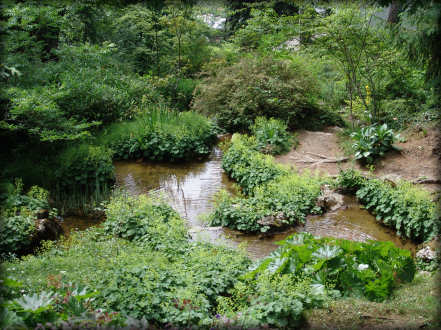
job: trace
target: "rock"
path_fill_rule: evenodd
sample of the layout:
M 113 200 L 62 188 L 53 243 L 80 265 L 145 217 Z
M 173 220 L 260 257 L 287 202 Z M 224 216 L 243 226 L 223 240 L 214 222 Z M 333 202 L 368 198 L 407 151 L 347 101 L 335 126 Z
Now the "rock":
M 436 251 L 431 249 L 429 246 L 427 246 L 421 249 L 416 253 L 416 257 L 425 260 L 434 260 L 436 257 Z
M 49 214 L 49 211 L 46 209 L 39 209 L 36 213 L 37 219 L 43 219 L 48 218 Z
M 331 189 L 332 188 L 328 185 L 323 185 L 321 188 L 321 194 L 318 198 L 316 202 L 316 205 L 321 208 L 327 211 L 335 211 L 340 208 L 344 206 L 344 195 L 341 194 Z
M 281 212 L 279 212 L 275 215 L 265 216 L 257 221 L 258 224 L 263 226 L 280 227 L 281 227 L 287 224 L 283 221 L 285 220 L 285 215 Z
M 385 182 L 389 183 L 392 187 L 396 187 L 396 186 L 402 178 L 400 175 L 395 174 L 391 173 L 380 177 L 380 179 L 384 181 Z
M 36 233 L 34 235 L 33 240 L 36 244 L 44 240 L 56 240 L 62 233 L 63 235 L 63 230 L 59 222 L 56 218 L 47 218 L 43 219 L 38 219 L 35 221 L 36 229 Z
M 421 248 L 417 251 L 416 256 L 416 257 L 424 260 L 429 261 L 433 260 L 437 258 L 437 251 L 440 252 L 440 241 L 439 237 L 435 238 L 429 242 L 425 243 L 420 246 Z
M 194 226 L 190 228 L 188 232 L 191 233 L 196 233 L 204 231 L 217 231 L 222 230 L 223 227 L 220 226 L 210 227 Z

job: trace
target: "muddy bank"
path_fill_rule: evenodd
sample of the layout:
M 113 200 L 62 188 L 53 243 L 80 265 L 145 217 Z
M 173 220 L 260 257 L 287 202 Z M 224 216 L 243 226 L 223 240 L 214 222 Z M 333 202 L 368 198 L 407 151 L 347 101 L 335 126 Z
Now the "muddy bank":
M 440 158 L 438 147 L 440 136 L 439 131 L 436 127 L 422 131 L 410 131 L 402 134 L 406 141 L 395 145 L 401 148 L 401 152 L 391 151 L 375 163 L 373 174 L 377 177 L 389 176 L 393 175 L 409 181 L 428 180 L 436 181 L 441 179 L 439 170 Z M 338 133 L 341 129 L 337 127 L 329 127 L 323 131 L 317 132 L 302 130 L 298 132 L 299 145 L 286 154 L 275 157 L 278 162 L 288 165 L 301 172 L 305 170 L 317 171 L 324 175 L 337 175 L 341 169 L 354 168 L 368 175 L 369 170 L 363 167 L 350 156 L 345 156 L 343 151 L 340 147 Z M 440 191 L 441 187 L 439 183 L 434 182 L 421 185 L 432 191 Z M 333 161 L 343 159 L 341 162 Z

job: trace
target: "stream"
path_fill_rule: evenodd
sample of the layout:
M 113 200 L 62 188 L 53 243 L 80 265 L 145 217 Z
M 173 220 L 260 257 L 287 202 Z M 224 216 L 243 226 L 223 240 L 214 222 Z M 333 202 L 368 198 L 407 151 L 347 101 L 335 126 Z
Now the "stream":
M 189 231 L 193 239 L 215 242 L 221 242 L 234 247 L 243 246 L 252 259 L 258 259 L 266 256 L 278 247 L 275 242 L 283 239 L 295 232 L 307 231 L 316 236 L 327 236 L 358 241 L 374 240 L 391 241 L 398 247 L 415 251 L 415 244 L 408 240 L 401 240 L 392 229 L 383 226 L 376 221 L 374 217 L 360 206 L 354 197 L 345 197 L 345 207 L 336 211 L 317 216 L 309 216 L 305 224 L 300 225 L 283 232 L 272 234 L 246 234 L 226 228 L 216 227 L 211 228 L 206 225 L 202 218 L 213 210 L 213 201 L 217 192 L 223 188 L 234 194 L 233 183 L 222 170 L 221 163 L 222 152 L 215 147 L 209 158 L 205 161 L 191 162 L 180 164 L 136 162 L 132 161 L 119 161 L 114 163 L 116 172 L 116 185 L 135 195 L 153 192 L 162 193 L 169 203 L 189 224 Z M 63 225 L 66 233 L 75 228 L 82 230 L 97 224 L 96 220 L 78 217 L 66 217 Z

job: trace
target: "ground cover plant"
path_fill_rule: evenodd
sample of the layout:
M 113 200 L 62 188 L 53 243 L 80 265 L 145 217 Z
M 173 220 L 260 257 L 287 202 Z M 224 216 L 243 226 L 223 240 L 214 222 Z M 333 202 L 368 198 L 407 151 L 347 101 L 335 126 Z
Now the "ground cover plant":
M 37 231 L 37 226 L 36 222 L 39 213 L 44 212 L 49 216 L 49 204 L 48 199 L 49 195 L 48 191 L 40 187 L 36 186 L 32 187 L 25 193 L 22 181 L 17 179 L 14 185 L 10 184 L 9 193 L 5 196 L 1 196 L 0 218 L 1 222 L 0 233 L 0 259 L 5 260 L 12 256 L 17 256 L 28 252 L 34 243 L 34 237 Z M 57 210 L 51 210 L 51 216 L 56 215 Z
M 337 181 L 337 186 L 346 191 L 354 193 L 361 204 L 376 215 L 377 220 L 386 225 L 395 229 L 398 235 L 410 238 L 417 242 L 421 242 L 429 240 L 436 236 L 439 232 L 440 216 L 436 204 L 432 199 L 430 193 L 408 182 L 402 181 L 396 185 L 392 185 L 379 179 L 369 179 L 364 177 L 359 173 L 353 170 L 341 171 Z
M 216 299 L 234 285 L 238 277 L 245 272 L 250 263 L 249 259 L 240 252 L 206 243 L 199 243 L 188 240 L 185 223 L 171 208 L 157 199 L 144 196 L 130 197 L 124 194 L 116 194 L 107 207 L 107 220 L 102 228 L 95 228 L 74 234 L 67 240 L 62 241 L 57 244 L 48 243 L 39 255 L 26 257 L 22 260 L 11 261 L 5 266 L 11 279 L 23 283 L 10 300 L 12 304 L 24 293 L 28 298 L 19 299 L 41 299 L 47 293 L 46 299 L 53 297 L 53 283 L 59 289 L 71 283 L 71 292 L 76 288 L 87 288 L 87 294 L 93 294 L 89 304 L 90 308 L 85 308 L 90 312 L 99 310 L 109 318 L 126 320 L 130 317 L 140 320 L 144 318 L 151 324 L 161 325 L 172 324 L 177 326 L 204 325 L 211 323 L 217 306 Z M 22 310 L 7 305 L 10 312 L 14 313 L 25 322 Z M 46 307 L 52 310 L 54 306 L 48 303 Z M 43 313 L 48 309 L 39 309 L 37 313 Z M 58 323 L 64 319 L 58 314 Z M 39 321 L 47 321 L 42 316 Z
M 383 300 L 390 296 L 393 290 L 399 283 L 412 281 L 416 271 L 416 267 L 411 255 L 410 251 L 397 248 L 390 242 L 381 242 L 371 241 L 367 243 L 329 238 L 314 238 L 310 233 L 300 233 L 293 235 L 278 243 L 280 247 L 269 256 L 261 261 L 249 276 L 261 273 L 278 274 L 289 274 L 295 277 L 306 274 L 314 279 L 314 283 L 328 288 L 331 284 L 334 290 L 340 291 L 342 295 L 364 296 L 372 300 Z
M 211 152 L 211 148 L 216 141 L 216 136 L 214 127 L 208 119 L 200 115 L 193 112 L 178 112 L 167 109 L 163 107 L 151 107 L 141 110 L 132 121 L 117 123 L 106 128 L 99 139 L 99 144 L 107 146 L 114 152 L 114 158 L 119 159 L 136 159 L 143 158 L 147 160 L 160 161 L 171 161 L 190 160 L 207 156 Z
M 250 270 L 251 261 L 239 250 L 189 240 L 186 222 L 160 197 L 112 194 L 115 159 L 173 162 L 201 159 L 209 154 L 219 132 L 253 133 L 256 137 L 235 136 L 224 156 L 223 168 L 241 190 L 235 197 L 221 192 L 211 223 L 256 233 L 299 223 L 309 214 L 321 211 L 314 205 L 322 185 L 335 182 L 306 172 L 300 176 L 263 153 L 274 154 L 292 149 L 285 129 L 317 129 L 326 125 L 346 126 L 347 133 L 373 125 L 377 128 L 358 136 L 358 159 L 371 163 L 394 142 L 389 129 L 402 130 L 413 124 L 424 134 L 433 121 L 439 120 L 441 63 L 439 52 L 441 25 L 439 3 L 429 0 L 409 1 L 375 0 L 368 3 L 330 2 L 238 0 L 70 1 L 8 0 L 1 4 L 0 91 L 0 249 L 5 258 L 0 288 L 0 328 L 229 328 L 355 327 L 366 328 L 403 327 L 411 319 L 411 327 L 438 327 L 429 316 L 440 310 L 434 294 L 440 278 L 421 272 L 412 283 L 402 283 L 413 278 L 414 267 L 407 254 L 385 243 L 359 243 L 302 236 L 309 244 L 296 244 L 294 237 L 266 260 Z M 349 170 L 337 178 L 334 187 L 356 195 L 362 204 L 378 217 L 378 221 L 419 243 L 439 235 L 439 216 L 432 196 L 405 182 L 394 184 L 363 177 Z M 95 212 L 107 218 L 100 226 L 43 244 L 39 251 L 30 246 L 38 216 L 55 216 L 54 205 L 61 214 Z M 306 325 L 303 320 L 307 309 L 319 322 Z M 417 266 L 430 272 L 440 266 L 435 262 Z M 23 178 L 23 189 L 9 185 L 17 178 Z M 28 254 L 19 260 L 12 255 Z
M 230 146 L 223 157 L 223 167 L 227 174 L 238 183 L 246 197 L 233 197 L 224 191 L 220 193 L 216 201 L 216 208 L 208 218 L 212 225 L 219 225 L 250 232 L 260 231 L 264 232 L 273 227 L 282 227 L 304 222 L 306 215 L 320 212 L 320 208 L 316 207 L 315 202 L 320 193 L 320 186 L 327 180 L 307 173 L 301 175 L 293 172 L 282 166 L 275 163 L 272 157 L 259 152 L 260 149 L 255 137 L 251 137 L 235 134 L 232 138 Z

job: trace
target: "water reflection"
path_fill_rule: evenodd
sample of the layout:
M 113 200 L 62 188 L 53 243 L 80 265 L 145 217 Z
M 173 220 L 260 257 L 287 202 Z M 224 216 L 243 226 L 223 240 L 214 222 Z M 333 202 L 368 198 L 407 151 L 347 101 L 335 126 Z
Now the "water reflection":
M 221 168 L 221 151 L 216 148 L 208 160 L 204 162 L 194 162 L 183 164 L 162 164 L 130 162 L 115 162 L 117 184 L 127 190 L 132 194 L 140 194 L 152 191 L 162 191 L 168 199 L 170 205 L 178 211 L 190 224 L 192 236 L 198 239 L 208 240 L 212 242 L 221 241 L 233 246 L 244 244 L 249 255 L 254 259 L 264 257 L 277 248 L 276 242 L 285 238 L 295 232 L 306 231 L 316 236 L 327 236 L 362 241 L 371 240 L 393 241 L 397 246 L 414 250 L 414 245 L 409 241 L 403 241 L 395 235 L 394 231 L 381 225 L 351 197 L 345 198 L 346 206 L 338 211 L 320 216 L 310 216 L 304 225 L 293 228 L 281 233 L 264 235 L 260 234 L 249 235 L 225 228 L 216 228 L 207 230 L 200 218 L 201 215 L 209 213 L 213 208 L 213 200 L 220 189 L 226 189 L 233 192 L 232 184 Z

